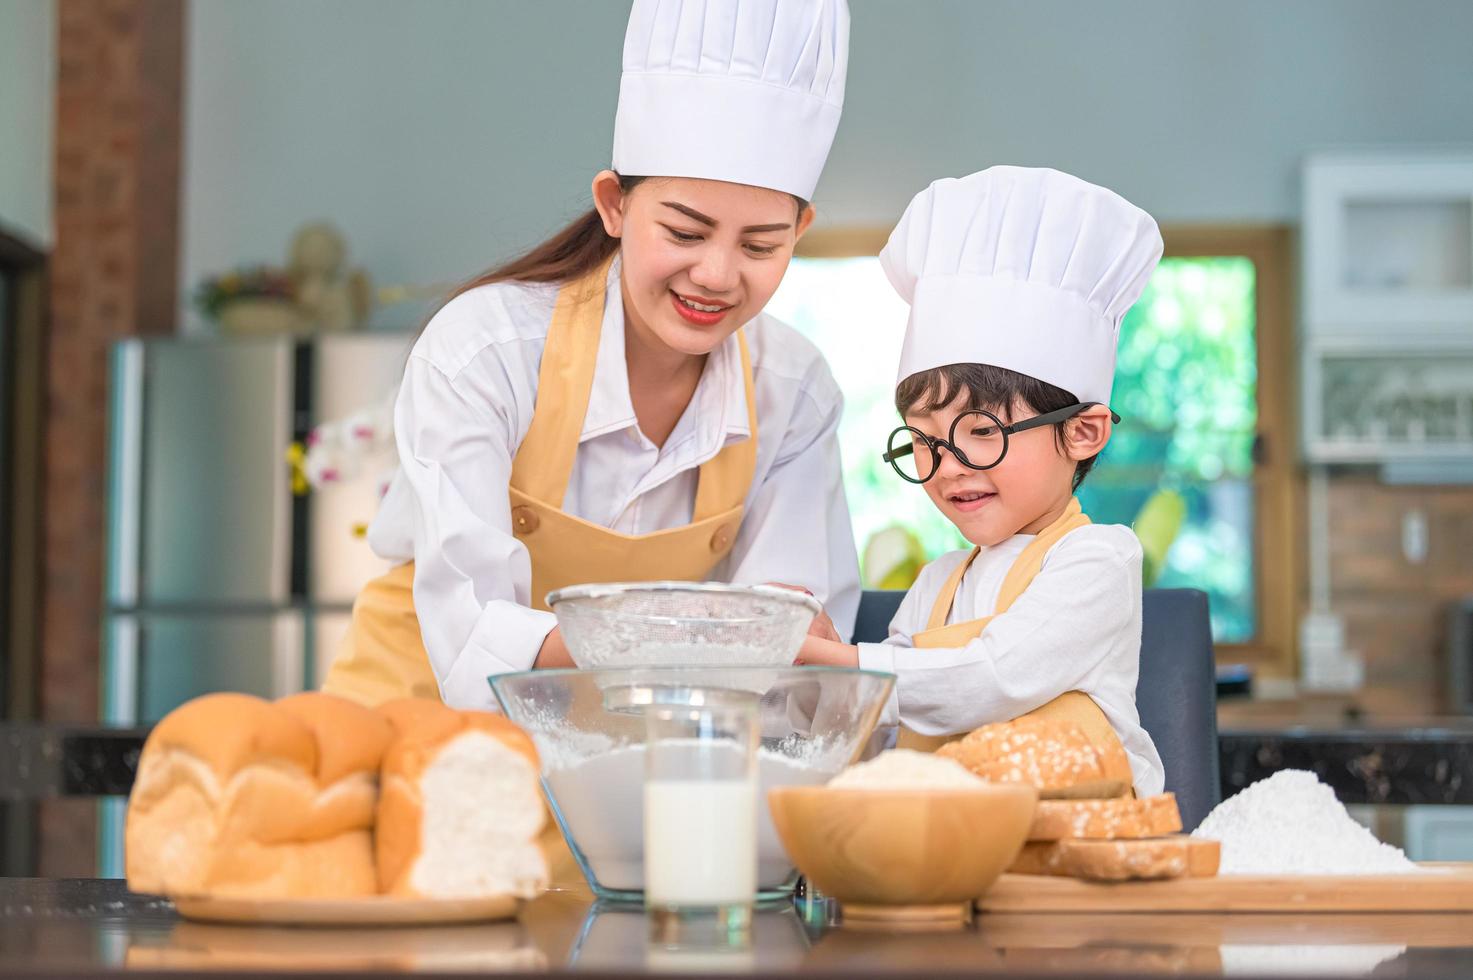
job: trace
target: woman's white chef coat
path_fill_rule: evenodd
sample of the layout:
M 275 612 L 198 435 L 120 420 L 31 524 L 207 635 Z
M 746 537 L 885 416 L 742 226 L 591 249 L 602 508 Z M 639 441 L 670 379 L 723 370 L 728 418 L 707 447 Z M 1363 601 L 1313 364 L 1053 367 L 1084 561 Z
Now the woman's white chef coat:
M 557 286 L 506 282 L 473 289 L 449 302 L 432 320 L 411 351 L 394 413 L 400 465 L 367 536 L 374 553 L 393 562 L 415 560 L 414 603 L 428 653 L 447 703 L 460 708 L 493 707 L 487 675 L 529 669 L 556 617 L 529 607 L 531 574 L 528 550 L 512 535 L 507 490 L 513 458 L 531 422 L 537 395 L 539 363 L 557 292 Z M 745 325 L 753 367 L 759 432 L 756 469 L 734 548 L 711 579 L 744 583 L 780 582 L 807 587 L 822 601 L 842 636 L 851 633 L 859 597 L 858 571 L 836 437 L 843 398 L 818 349 L 794 330 L 764 313 Z M 563 509 L 572 515 L 626 534 L 643 534 L 691 522 L 698 469 L 727 443 L 750 436 L 739 350 L 735 334 L 711 353 L 693 398 L 663 447 L 657 447 L 640 433 L 631 400 L 624 351 L 624 316 L 616 262 L 611 267 L 593 386 Z

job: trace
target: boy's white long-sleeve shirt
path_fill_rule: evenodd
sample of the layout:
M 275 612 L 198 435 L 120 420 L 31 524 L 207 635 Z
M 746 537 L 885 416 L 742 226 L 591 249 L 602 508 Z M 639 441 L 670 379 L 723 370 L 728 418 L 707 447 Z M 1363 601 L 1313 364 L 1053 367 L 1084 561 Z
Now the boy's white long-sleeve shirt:
M 1141 547 L 1132 530 L 1120 525 L 1089 525 L 1069 533 L 1048 552 L 1035 579 L 1007 611 L 993 619 L 979 637 L 959 648 L 914 648 L 912 637 L 925 629 L 934 603 L 946 580 L 971 551 L 950 552 L 927 565 L 902 602 L 883 644 L 858 644 L 861 668 L 895 673 L 897 686 L 880 720 L 882 739 L 892 745 L 900 722 L 924 735 L 950 734 L 1017 717 L 1072 689 L 1084 692 L 1102 708 L 1128 754 L 1138 795 L 1160 794 L 1165 776 L 1158 752 L 1139 720 L 1135 699 L 1140 657 L 1142 601 Z M 1034 536 L 1021 534 L 981 552 L 965 574 L 946 623 L 951 624 L 993 615 L 1005 573 Z

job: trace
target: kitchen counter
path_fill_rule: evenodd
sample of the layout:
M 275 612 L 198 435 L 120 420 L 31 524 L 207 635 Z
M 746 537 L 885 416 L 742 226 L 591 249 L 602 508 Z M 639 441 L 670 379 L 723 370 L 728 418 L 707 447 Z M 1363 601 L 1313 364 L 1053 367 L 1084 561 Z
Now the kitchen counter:
M 1347 804 L 1473 804 L 1473 718 L 1406 719 L 1393 723 L 1349 722 L 1326 717 L 1309 720 L 1252 717 L 1223 721 L 1220 737 L 1220 768 L 1224 797 L 1284 767 L 1315 770 Z M 30 800 L 44 797 L 125 795 L 129 791 L 147 729 L 0 723 L 0 800 Z
M 1379 727 L 1351 721 L 1340 725 L 1229 729 L 1220 732 L 1219 764 L 1224 798 L 1281 769 L 1307 769 L 1316 772 L 1346 804 L 1473 804 L 1473 729 L 1465 720 L 1422 727 Z
M 126 795 L 130 790 L 148 729 L 76 725 L 0 722 L 0 800 L 29 800 L 49 797 Z
M 119 880 L 0 879 L 0 975 L 82 976 L 124 970 L 139 974 L 178 970 L 395 972 L 424 970 L 454 974 L 578 972 L 587 975 L 701 975 L 741 973 L 771 976 L 832 972 L 849 976 L 1038 973 L 1053 975 L 1275 975 L 1453 977 L 1473 976 L 1473 914 L 1409 915 L 984 915 L 969 930 L 923 934 L 864 933 L 823 924 L 824 906 L 813 906 L 805 920 L 794 907 L 758 912 L 751 951 L 650 946 L 642 912 L 593 908 L 584 893 L 552 893 L 527 906 L 518 921 L 471 926 L 360 930 L 294 929 L 204 925 L 181 921 L 166 901 L 130 895 Z

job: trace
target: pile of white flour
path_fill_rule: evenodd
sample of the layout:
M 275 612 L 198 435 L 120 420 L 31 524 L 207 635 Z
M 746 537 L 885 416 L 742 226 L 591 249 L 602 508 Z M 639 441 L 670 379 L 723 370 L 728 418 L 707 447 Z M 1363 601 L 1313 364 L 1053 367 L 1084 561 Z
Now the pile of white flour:
M 1215 808 L 1192 835 L 1221 842 L 1221 874 L 1378 874 L 1415 872 L 1419 870 L 1400 849 L 1382 842 L 1352 818 L 1330 789 L 1313 772 L 1285 769 L 1244 789 Z
M 958 788 L 976 788 L 985 782 L 953 760 L 931 754 L 904 749 L 896 749 L 885 752 L 873 759 L 848 768 L 830 781 L 829 786 L 836 788 L 891 790 Z

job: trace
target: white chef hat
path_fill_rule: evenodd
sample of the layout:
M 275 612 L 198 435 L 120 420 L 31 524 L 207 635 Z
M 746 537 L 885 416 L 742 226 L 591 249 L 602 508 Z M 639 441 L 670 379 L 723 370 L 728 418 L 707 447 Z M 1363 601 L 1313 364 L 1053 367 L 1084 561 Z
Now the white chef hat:
M 962 178 L 937 180 L 912 200 L 880 255 L 881 262 L 893 286 L 911 306 L 898 378 L 955 363 L 983 363 L 1019 372 L 1073 393 L 1079 400 L 1109 403 L 1119 328 L 1125 313 L 1139 297 L 1162 254 L 1163 242 L 1152 216 L 1108 190 L 1055 170 L 997 166 Z
M 613 151 L 613 169 L 630 176 L 673 176 L 715 179 L 775 189 L 811 199 L 832 143 L 841 112 L 847 70 L 849 18 L 846 0 L 634 0 L 626 36 Z

